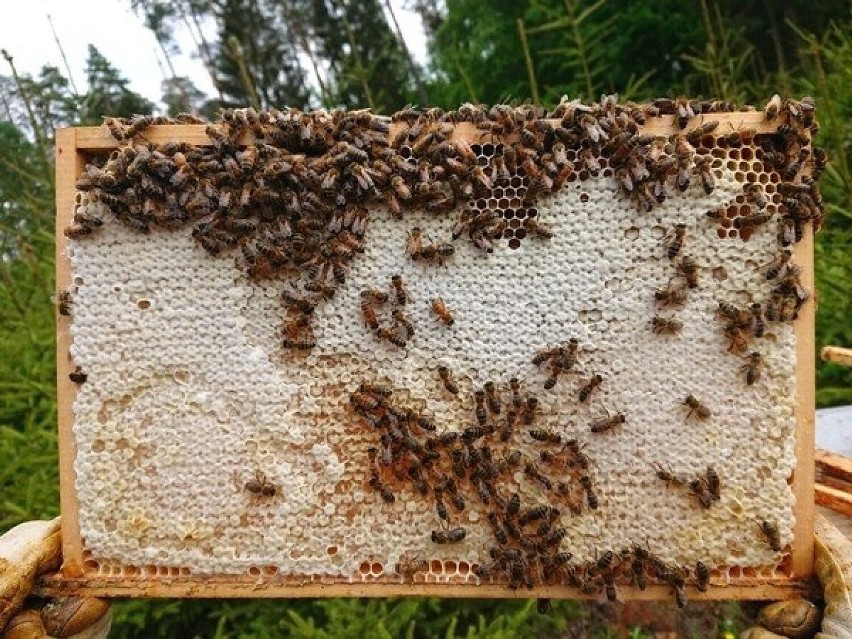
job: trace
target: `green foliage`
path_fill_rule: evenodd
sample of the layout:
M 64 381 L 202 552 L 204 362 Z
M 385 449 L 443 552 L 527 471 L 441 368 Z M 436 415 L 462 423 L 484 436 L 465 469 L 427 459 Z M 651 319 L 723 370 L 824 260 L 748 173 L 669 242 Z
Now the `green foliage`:
M 103 116 L 129 117 L 135 114 L 144 114 L 151 113 L 154 107 L 152 103 L 128 88 L 129 81 L 122 77 L 117 70 L 93 45 L 89 45 L 86 72 L 88 91 L 80 103 L 79 122 L 83 124 L 101 124 Z

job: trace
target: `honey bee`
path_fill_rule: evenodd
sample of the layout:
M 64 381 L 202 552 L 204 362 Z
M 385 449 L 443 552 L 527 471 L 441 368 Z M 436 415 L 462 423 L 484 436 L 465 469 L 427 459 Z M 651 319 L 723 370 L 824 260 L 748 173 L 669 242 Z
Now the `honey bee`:
M 757 338 L 763 337 L 765 330 L 765 323 L 763 317 L 763 311 L 760 303 L 753 303 L 750 307 L 752 316 L 751 321 L 752 334 Z
M 694 414 L 701 420 L 709 418 L 712 414 L 711 410 L 697 399 L 694 395 L 689 394 L 684 401 L 683 404 L 689 407 L 689 411 L 685 419 L 687 419 Z
M 683 485 L 684 481 L 678 477 L 669 469 L 665 468 L 659 464 L 655 463 L 652 466 L 658 479 L 666 482 L 667 486 L 672 484 L 677 485 Z
M 523 418 L 523 422 L 526 427 L 532 424 L 535 418 L 538 405 L 538 401 L 536 397 L 532 396 L 527 398 L 526 404 L 524 409 Z
M 379 492 L 382 499 L 386 504 L 394 503 L 396 498 L 392 491 L 382 483 L 377 472 L 373 471 L 371 474 L 371 478 L 368 483 L 371 487 Z
M 448 530 L 432 531 L 431 536 L 432 543 L 443 544 L 456 543 L 462 541 L 466 536 L 466 529 L 461 527 Z
M 723 333 L 730 341 L 728 349 L 729 352 L 743 353 L 748 349 L 748 334 L 743 329 L 736 325 L 729 325 L 724 329 Z
M 590 398 L 593 391 L 600 386 L 603 380 L 602 376 L 596 373 L 580 390 L 578 393 L 578 400 L 581 402 L 586 402 Z
M 747 385 L 752 385 L 760 379 L 761 373 L 761 367 L 763 362 L 762 357 L 759 352 L 752 352 L 746 357 L 747 363 L 740 368 L 740 372 L 745 375 L 745 380 Z
M 412 260 L 417 260 L 421 258 L 423 248 L 422 243 L 422 232 L 419 227 L 415 227 L 409 232 L 408 237 L 406 251 L 410 256 Z
M 391 329 L 387 328 L 380 328 L 375 332 L 378 338 L 389 342 L 399 348 L 406 348 L 407 341 L 400 336 Z
M 782 106 L 782 101 L 780 95 L 774 94 L 764 108 L 765 118 L 770 121 L 776 118 Z
M 452 314 L 441 297 L 438 297 L 431 300 L 431 309 L 446 326 L 451 327 L 454 323 L 454 318 Z
M 529 463 L 525 465 L 524 474 L 537 482 L 546 490 L 552 490 L 553 485 L 550 479 L 541 473 L 541 472 L 534 463 Z
M 735 218 L 733 222 L 734 229 L 753 229 L 768 222 L 772 219 L 772 215 L 768 213 L 758 213 Z
M 601 433 L 606 432 L 617 426 L 624 424 L 626 422 L 626 418 L 624 414 L 618 413 L 618 414 L 599 419 L 593 422 L 590 427 L 591 433 Z
M 711 167 L 713 159 L 710 155 L 700 157 L 696 160 L 695 165 L 696 169 L 699 173 L 703 188 L 707 195 L 711 194 L 715 188 L 715 181 Z
M 71 293 L 66 288 L 60 291 L 57 302 L 58 310 L 59 315 L 68 316 L 72 315 L 73 299 Z
M 775 524 L 768 521 L 763 521 L 760 525 L 761 530 L 765 536 L 769 544 L 771 550 L 775 552 L 781 552 L 782 547 L 779 530 Z
M 562 441 L 562 437 L 558 434 L 546 429 L 533 429 L 528 431 L 529 434 L 534 440 L 545 443 L 560 444 Z
M 77 366 L 74 371 L 69 374 L 69 379 L 73 382 L 77 384 L 82 384 L 86 382 L 88 377 L 86 373 L 84 373 L 81 367 Z
M 700 561 L 696 562 L 695 572 L 696 576 L 696 588 L 701 592 L 706 592 L 708 587 L 710 576 L 710 571 L 706 564 Z
M 681 223 L 674 225 L 673 233 L 674 234 L 666 238 L 665 244 L 667 257 L 672 260 L 677 256 L 681 249 L 685 238 L 686 230 L 686 225 Z
M 256 469 L 254 478 L 247 480 L 244 485 L 245 490 L 246 490 L 254 495 L 264 497 L 271 497 L 276 495 L 279 489 L 275 484 L 268 480 L 264 473 Z
M 712 133 L 718 128 L 719 122 L 718 120 L 714 120 L 706 122 L 690 131 L 690 132 L 686 134 L 686 138 L 692 145 L 696 146 L 700 143 L 701 138 Z
M 768 201 L 760 184 L 756 183 L 746 183 L 743 188 L 745 194 L 748 200 L 754 204 L 759 210 L 766 208 Z
M 405 559 L 396 564 L 395 568 L 395 572 L 403 577 L 403 580 L 412 581 L 415 574 L 419 572 L 424 572 L 428 571 L 430 566 L 429 561 L 425 560 L 418 560 L 416 556 L 411 559 Z
M 401 275 L 397 274 L 392 276 L 391 280 L 395 293 L 397 304 L 402 305 L 406 304 L 408 297 Z
M 657 289 L 654 294 L 655 301 L 663 307 L 670 306 L 679 306 L 684 304 L 687 299 L 687 291 L 685 287 L 673 287 L 669 286 L 661 289 Z
M 712 504 L 713 498 L 706 489 L 705 483 L 700 479 L 696 479 L 689 481 L 687 485 L 689 489 L 696 497 L 703 508 L 709 508 Z
M 308 338 L 293 339 L 287 338 L 282 341 L 283 348 L 293 349 L 300 351 L 308 351 L 312 349 L 316 346 L 316 340 Z
M 552 230 L 548 227 L 534 219 L 528 219 L 524 227 L 530 236 L 540 239 L 548 239 L 552 238 L 554 234 Z
M 557 347 L 548 348 L 537 352 L 532 361 L 533 365 L 539 366 L 543 363 L 561 354 L 563 350 L 561 346 L 555 346 Z
M 698 266 L 692 258 L 688 256 L 683 256 L 677 264 L 677 271 L 685 280 L 689 288 L 697 288 L 698 284 Z
M 512 393 L 512 405 L 516 410 L 520 409 L 523 404 L 523 401 L 520 394 L 520 382 L 517 377 L 512 377 L 509 381 L 510 388 Z
M 708 491 L 712 499 L 718 501 L 720 498 L 720 479 L 718 474 L 712 466 L 708 466 L 706 473 Z
M 486 394 L 484 390 L 476 390 L 474 394 L 475 404 L 475 412 L 478 423 L 482 426 L 485 424 L 487 417 L 485 406 L 485 398 Z
M 489 410 L 496 415 L 500 415 L 502 408 L 502 403 L 499 394 L 493 381 L 489 381 L 485 383 L 484 387 L 487 399 Z
M 392 312 L 392 316 L 395 322 L 405 330 L 407 339 L 410 340 L 413 336 L 415 332 L 414 325 L 406 315 L 400 309 L 396 309 Z
M 792 256 L 791 252 L 784 248 L 771 262 L 766 265 L 768 267 L 766 271 L 766 279 L 769 280 L 775 279 L 780 275 L 782 271 L 789 263 Z
M 683 325 L 681 321 L 670 318 L 666 318 L 656 315 L 652 319 L 650 325 L 655 334 L 666 335 L 674 335 L 682 331 Z

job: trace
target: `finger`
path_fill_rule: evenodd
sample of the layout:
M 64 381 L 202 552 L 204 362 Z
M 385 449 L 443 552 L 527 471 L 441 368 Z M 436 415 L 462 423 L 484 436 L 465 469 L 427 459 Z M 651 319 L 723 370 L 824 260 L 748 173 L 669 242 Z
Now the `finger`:
M 112 617 L 111 610 L 107 609 L 106 613 L 99 618 L 94 624 L 76 634 L 68 636 L 66 639 L 107 639 L 111 627 Z
M 803 598 L 798 598 L 785 601 L 776 602 L 768 605 L 761 610 L 758 620 L 760 624 L 769 630 L 781 636 L 796 639 L 812 637 L 819 628 L 822 617 L 820 609 L 811 602 Z
M 39 611 L 34 609 L 24 609 L 14 616 L 7 625 L 5 631 L 0 635 L 0 639 L 45 639 L 47 635 L 43 625 Z
M 110 603 L 107 599 L 72 597 L 60 597 L 47 603 L 42 610 L 41 615 L 46 631 L 51 637 L 64 638 L 75 636 L 91 627 L 105 616 L 109 609 Z
M 815 570 L 823 586 L 826 605 L 822 627 L 822 632 L 816 636 L 820 639 L 852 639 L 852 543 L 824 517 L 817 515 L 815 521 L 816 544 Z
M 0 629 L 4 628 L 10 619 L 20 610 L 25 598 L 31 593 L 36 574 L 59 567 L 60 553 L 59 517 L 51 521 L 31 521 L 16 526 L 0 537 Z

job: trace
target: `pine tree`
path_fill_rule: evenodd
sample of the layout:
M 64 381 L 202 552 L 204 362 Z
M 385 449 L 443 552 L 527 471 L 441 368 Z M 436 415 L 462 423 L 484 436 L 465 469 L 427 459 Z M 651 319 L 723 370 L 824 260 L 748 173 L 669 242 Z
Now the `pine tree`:
M 86 68 L 88 89 L 81 102 L 80 117 L 80 124 L 101 124 L 103 116 L 127 117 L 137 114 L 151 113 L 154 105 L 142 96 L 128 89 L 129 81 L 121 76 L 119 72 L 93 45 L 89 45 L 89 51 Z

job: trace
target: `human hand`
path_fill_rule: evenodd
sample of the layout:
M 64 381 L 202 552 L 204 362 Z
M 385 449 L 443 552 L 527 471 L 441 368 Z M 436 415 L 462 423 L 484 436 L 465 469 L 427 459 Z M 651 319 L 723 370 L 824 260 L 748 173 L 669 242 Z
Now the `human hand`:
M 37 576 L 58 568 L 61 562 L 59 518 L 49 521 L 31 521 L 17 526 L 0 537 L 0 639 L 49 639 L 53 637 L 72 639 L 104 639 L 108 635 L 111 625 L 111 617 L 108 601 L 103 599 L 69 597 L 46 600 L 36 600 L 30 596 Z
M 852 542 L 824 517 L 817 515 L 815 519 L 815 570 L 824 591 L 825 607 L 823 611 L 806 599 L 797 599 L 771 604 L 762 610 L 759 616 L 760 626 L 751 628 L 740 634 L 740 639 L 765 639 L 782 638 L 804 639 L 816 635 L 817 639 L 852 639 Z

